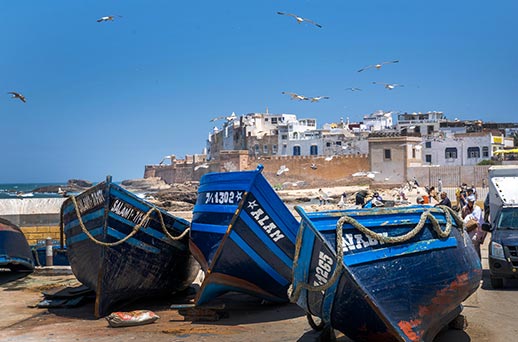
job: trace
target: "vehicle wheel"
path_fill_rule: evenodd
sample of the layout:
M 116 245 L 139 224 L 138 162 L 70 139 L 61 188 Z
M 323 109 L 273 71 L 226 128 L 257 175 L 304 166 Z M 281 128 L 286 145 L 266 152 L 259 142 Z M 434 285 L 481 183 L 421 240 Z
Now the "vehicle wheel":
M 465 316 L 461 314 L 460 314 L 450 322 L 448 326 L 449 326 L 449 328 L 457 330 L 465 330 L 468 326 L 468 322 Z
M 498 278 L 490 277 L 491 286 L 495 289 L 499 289 L 503 287 L 503 280 L 502 278 Z
M 319 319 L 320 320 L 318 324 L 317 324 L 313 318 L 314 316 L 310 315 L 312 314 L 307 313 L 307 319 L 310 326 L 316 331 L 322 331 L 324 327 L 324 323 L 323 320 Z

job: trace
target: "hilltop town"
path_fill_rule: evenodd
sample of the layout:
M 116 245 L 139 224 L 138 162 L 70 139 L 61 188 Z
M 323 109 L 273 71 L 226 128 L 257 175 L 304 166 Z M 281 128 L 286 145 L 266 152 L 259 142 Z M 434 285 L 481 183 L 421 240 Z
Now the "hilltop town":
M 484 122 L 477 120 L 450 120 L 441 112 L 398 113 L 379 111 L 364 116 L 362 122 L 349 122 L 348 118 L 335 123 L 324 123 L 320 129 L 315 118 L 298 118 L 293 114 L 270 114 L 267 109 L 266 113 L 253 113 L 217 118 L 224 121 L 221 127 L 214 127 L 207 140 L 204 153 L 186 156 L 182 160 L 173 155 L 166 156 L 157 165 L 145 165 L 144 178 L 156 177 L 169 184 L 198 181 L 204 173 L 248 170 L 255 169 L 259 163 L 264 165 L 264 174 L 274 186 L 280 188 L 299 187 L 317 187 L 329 185 L 372 184 L 379 188 L 388 188 L 398 186 L 410 180 L 415 180 L 424 185 L 436 184 L 440 178 L 443 185 L 453 187 L 463 182 L 483 187 L 487 181 L 487 167 L 496 164 L 511 164 L 517 162 L 518 123 Z

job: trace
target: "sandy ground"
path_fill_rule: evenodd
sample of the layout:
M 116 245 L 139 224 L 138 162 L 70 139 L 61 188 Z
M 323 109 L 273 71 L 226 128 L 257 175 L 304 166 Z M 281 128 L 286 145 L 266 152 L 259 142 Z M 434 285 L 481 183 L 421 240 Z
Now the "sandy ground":
M 111 328 L 105 319 L 95 319 L 93 315 L 93 302 L 88 302 L 79 307 L 67 309 L 58 308 L 52 309 L 36 308 L 32 307 L 43 298 L 41 292 L 62 286 L 75 286 L 80 285 L 67 267 L 52 269 L 40 269 L 30 275 L 23 277 L 0 271 L 0 341 L 20 342 L 43 341 L 63 342 L 68 341 L 140 341 L 144 340 L 163 341 L 288 341 L 310 342 L 319 340 L 319 334 L 310 328 L 301 309 L 291 304 L 279 305 L 265 304 L 254 298 L 244 295 L 231 293 L 219 299 L 219 303 L 224 303 L 228 317 L 215 322 L 197 323 L 186 321 L 176 310 L 170 309 L 171 305 L 185 302 L 187 296 L 181 296 L 137 302 L 127 307 L 125 311 L 140 309 L 152 310 L 162 318 L 152 324 L 135 327 Z M 463 314 L 467 317 L 469 325 L 465 331 L 453 330 L 445 330 L 436 337 L 435 342 L 450 342 L 515 341 L 518 333 L 515 314 L 518 303 L 518 281 L 508 281 L 502 290 L 493 290 L 489 284 L 489 276 L 486 257 L 483 257 L 484 279 L 479 290 L 465 302 Z M 346 342 L 351 341 L 337 331 L 337 341 Z M 487 246 L 483 246 L 483 255 L 487 257 Z
M 319 334 L 311 329 L 302 310 L 294 304 L 277 305 L 265 304 L 254 298 L 245 295 L 232 293 L 219 298 L 219 304 L 224 303 L 228 317 L 214 322 L 197 322 L 185 321 L 178 311 L 170 308 L 174 304 L 184 303 L 190 298 L 184 294 L 172 297 L 136 302 L 124 308 L 124 311 L 143 309 L 152 310 L 161 317 L 153 324 L 134 327 L 111 328 L 105 319 L 95 319 L 93 313 L 93 301 L 88 302 L 78 307 L 66 309 L 62 308 L 47 309 L 33 307 L 44 298 L 41 292 L 66 286 L 79 286 L 78 282 L 67 267 L 42 268 L 27 276 L 18 275 L 0 271 L 0 341 L 20 342 L 43 341 L 61 342 L 76 341 L 134 341 L 151 340 L 159 342 L 172 341 L 290 341 L 307 342 L 320 341 Z M 491 288 L 487 266 L 487 247 L 489 235 L 483 248 L 483 281 L 476 293 L 466 300 L 463 313 L 467 318 L 469 324 L 466 330 L 443 330 L 433 342 L 450 342 L 515 341 L 518 334 L 515 311 L 518 306 L 518 280 L 507 281 L 503 289 L 495 290 Z M 317 197 L 318 189 L 281 191 L 281 196 L 292 209 L 296 203 L 296 198 L 307 198 L 311 201 L 303 204 L 310 210 L 333 209 L 337 201 L 326 206 L 320 206 Z M 363 187 L 323 188 L 333 198 L 338 199 L 343 192 L 352 194 Z M 414 203 L 418 193 L 415 189 L 407 194 L 410 203 Z M 351 342 L 348 338 L 336 331 L 338 342 Z M 193 212 L 176 212 L 176 214 L 190 220 Z M 389 200 L 393 191 L 383 191 L 382 196 Z M 349 206 L 353 206 L 354 196 L 349 196 Z

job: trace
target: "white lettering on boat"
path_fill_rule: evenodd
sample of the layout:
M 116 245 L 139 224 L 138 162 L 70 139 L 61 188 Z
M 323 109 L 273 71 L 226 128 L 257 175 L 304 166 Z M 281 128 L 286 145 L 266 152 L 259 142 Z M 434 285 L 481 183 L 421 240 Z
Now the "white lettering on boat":
M 274 242 L 278 242 L 280 240 L 285 237 L 285 236 L 267 214 L 265 214 L 264 210 L 259 207 L 256 211 L 251 211 L 258 205 L 255 200 L 253 201 L 249 201 L 247 209 L 250 209 L 249 213 L 252 217 Z
M 97 190 L 97 191 L 90 193 L 83 197 L 78 197 L 76 203 L 77 201 L 78 208 L 81 214 L 82 214 L 94 207 L 104 203 L 104 198 L 102 189 Z
M 209 192 L 205 193 L 205 204 L 237 204 L 242 198 L 243 191 L 216 191 L 214 192 Z
M 370 246 L 374 246 L 380 244 L 380 245 L 385 243 L 383 241 L 379 241 L 368 236 L 361 234 L 344 234 L 342 246 L 344 252 L 348 252 L 350 251 L 362 249 Z M 381 233 L 384 237 L 388 237 L 388 233 L 386 232 Z
M 133 207 L 129 206 L 127 203 L 120 201 L 122 200 L 117 199 L 109 210 L 119 216 L 131 221 L 136 224 L 142 224 L 143 227 L 147 226 L 147 221 L 142 223 L 145 213 L 141 211 L 137 210 Z
M 318 265 L 315 269 L 315 279 L 312 286 L 321 286 L 327 283 L 329 279 L 329 274 L 332 268 L 333 264 L 333 259 L 322 251 L 320 251 L 319 254 Z

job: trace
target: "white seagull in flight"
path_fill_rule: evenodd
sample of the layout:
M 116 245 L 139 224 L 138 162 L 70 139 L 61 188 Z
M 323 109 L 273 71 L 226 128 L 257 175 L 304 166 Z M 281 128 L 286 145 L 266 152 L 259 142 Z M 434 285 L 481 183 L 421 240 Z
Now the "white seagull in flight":
M 355 91 L 361 91 L 362 89 L 354 87 L 348 87 L 350 88 L 346 88 L 345 90 L 349 90 L 354 92 Z
M 297 23 L 307 22 L 320 28 L 322 28 L 322 26 L 313 21 L 309 19 L 304 18 L 294 14 L 281 12 L 277 12 L 277 14 L 282 15 L 290 16 L 296 19 Z
M 319 96 L 315 97 L 312 97 L 308 99 L 312 102 L 317 102 L 322 99 L 328 99 L 331 97 L 327 96 Z
M 386 89 L 391 90 L 397 87 L 402 87 L 405 85 L 397 84 L 391 84 L 376 82 L 371 82 L 374 84 L 382 84 Z
M 21 94 L 17 92 L 11 91 L 13 92 L 9 92 L 7 93 L 13 95 L 10 97 L 14 98 L 17 98 L 23 102 L 25 103 L 26 102 L 26 98 Z
M 400 60 L 396 60 L 392 61 L 388 61 L 373 65 L 370 65 L 363 68 L 357 71 L 360 72 L 361 72 L 370 68 L 376 68 L 378 71 L 383 65 L 387 64 L 398 63 L 399 61 Z
M 114 17 L 119 17 L 119 18 L 123 16 L 104 16 L 102 17 L 98 19 L 97 18 L 97 22 L 103 22 L 112 21 L 116 18 Z
M 291 92 L 284 92 L 283 90 L 282 94 L 286 94 L 290 96 L 292 100 L 308 100 L 310 99 L 305 96 L 301 95 Z

